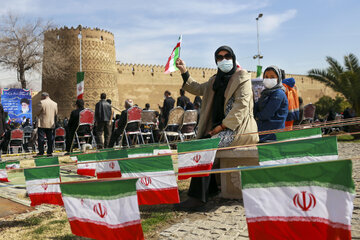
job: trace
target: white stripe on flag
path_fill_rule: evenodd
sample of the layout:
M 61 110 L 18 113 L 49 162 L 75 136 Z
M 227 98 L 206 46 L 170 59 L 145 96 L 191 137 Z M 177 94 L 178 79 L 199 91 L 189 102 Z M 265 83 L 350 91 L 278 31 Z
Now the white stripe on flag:
M 334 222 L 350 225 L 351 223 L 351 214 L 350 216 L 344 213 L 352 213 L 353 209 L 353 203 L 354 195 L 343 191 L 315 186 L 302 186 L 298 187 L 280 187 L 258 188 L 243 189 L 243 194 L 246 216 L 247 218 L 264 217 L 317 217 L 327 219 Z M 310 202 L 310 197 L 308 193 L 312 193 L 316 201 L 315 205 L 313 200 L 312 205 L 306 212 L 299 206 L 294 204 L 294 198 L 298 193 L 300 204 L 304 205 L 302 192 L 305 192 L 306 200 L 305 205 L 309 206 Z
M 190 167 L 195 166 L 206 164 L 213 163 L 216 154 L 216 150 L 210 150 L 212 151 L 193 152 L 195 153 L 179 154 L 178 157 L 178 168 Z
M 338 155 L 328 155 L 326 156 L 306 156 L 302 157 L 286 158 L 277 160 L 261 161 L 258 163 L 261 165 L 267 165 L 286 164 L 299 163 L 316 162 L 325 161 L 338 160 Z
M 108 227 L 114 226 L 125 223 L 134 221 L 140 219 L 137 196 L 136 194 L 134 195 L 111 200 L 99 200 L 83 198 L 84 199 L 75 198 L 73 197 L 63 196 L 64 205 L 66 210 L 67 215 L 69 219 L 76 218 L 80 220 L 80 221 L 102 223 L 106 223 Z
M 159 172 L 153 172 L 131 173 L 125 173 L 121 176 L 125 178 L 130 177 L 139 177 L 139 179 L 137 182 L 136 186 L 137 190 L 158 189 L 174 188 L 175 186 L 177 189 L 177 183 L 174 171 L 163 171 Z
M 44 179 L 30 180 L 26 181 L 26 189 L 28 194 L 41 193 L 61 193 L 60 187 L 61 186 L 57 184 L 53 185 L 49 185 L 45 183 L 56 183 L 60 182 L 60 179 L 58 178 L 53 178 L 51 179 Z
M 5 169 L 0 169 L 0 179 L 8 178 L 8 177 L 7 173 Z

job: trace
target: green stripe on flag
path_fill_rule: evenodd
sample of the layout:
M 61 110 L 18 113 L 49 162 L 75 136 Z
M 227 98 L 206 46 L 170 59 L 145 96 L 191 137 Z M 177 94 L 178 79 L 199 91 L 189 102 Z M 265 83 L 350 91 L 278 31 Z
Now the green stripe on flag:
M 84 81 L 84 72 L 77 72 L 77 76 L 76 74 L 77 78 L 77 84 L 83 81 Z
M 59 163 L 58 157 L 49 157 L 51 158 L 45 157 L 47 158 L 41 158 L 35 159 L 35 165 L 38 166 L 54 165 L 58 165 Z
M 310 129 L 305 129 L 290 131 L 281 132 L 275 133 L 276 137 L 276 138 L 278 141 L 282 141 L 290 139 L 303 138 L 310 137 L 316 135 L 322 135 L 321 128 L 308 128 Z
M 86 154 L 82 154 L 77 156 L 78 161 L 90 161 L 107 160 L 114 159 L 127 158 L 127 151 L 124 149 L 120 149 L 122 150 L 114 150 L 101 152 Z
M 144 147 L 132 148 L 127 150 L 128 157 L 131 154 L 153 154 L 154 146 L 142 146 Z
M 6 167 L 6 163 L 4 162 L 0 162 L 0 169 L 5 169 Z
M 351 160 L 337 160 L 335 161 L 300 164 L 275 166 L 241 170 L 241 181 L 243 189 L 252 188 L 279 187 L 292 186 L 317 186 L 331 188 L 354 193 L 355 191 L 355 186 L 352 177 L 352 164 Z
M 282 159 L 309 156 L 321 156 L 338 155 L 337 146 L 337 140 L 336 136 L 331 136 L 331 137 L 307 139 L 295 141 L 279 143 L 275 143 L 266 145 L 258 146 L 259 162 L 267 161 L 272 160 L 278 160 Z
M 173 170 L 173 165 L 172 161 L 171 156 L 164 156 L 158 155 L 160 156 L 153 157 L 143 158 L 124 160 L 118 161 L 121 171 L 122 174 L 127 173 L 134 173 L 153 172 L 166 171 Z
M 25 177 L 26 181 L 32 180 L 43 179 L 59 178 L 60 176 L 60 167 L 44 167 L 46 168 L 41 168 L 25 169 L 24 172 Z
M 88 198 L 100 200 L 108 200 L 135 195 L 136 195 L 136 185 L 137 179 L 131 179 L 129 180 L 124 180 L 104 182 L 89 182 L 85 183 L 63 184 L 60 185 L 61 191 L 63 196 L 79 198 Z
M 178 153 L 192 151 L 210 149 L 215 149 L 217 148 L 220 141 L 220 138 L 213 138 L 209 139 L 205 139 L 188 141 L 182 142 L 177 144 Z

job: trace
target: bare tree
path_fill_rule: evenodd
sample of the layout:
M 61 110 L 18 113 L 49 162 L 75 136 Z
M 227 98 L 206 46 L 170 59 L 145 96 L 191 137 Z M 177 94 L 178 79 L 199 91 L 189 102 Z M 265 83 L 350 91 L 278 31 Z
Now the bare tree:
M 44 32 L 48 30 L 52 27 L 49 21 L 45 23 L 40 19 L 38 19 L 32 23 L 27 22 L 23 19 L 22 19 L 9 13 L 3 16 L 0 25 L 0 64 L 9 69 L 15 69 L 18 74 L 18 80 L 21 84 L 21 88 L 27 88 L 27 81 L 25 77 L 25 73 L 30 70 L 40 70 L 43 57 L 43 40 Z

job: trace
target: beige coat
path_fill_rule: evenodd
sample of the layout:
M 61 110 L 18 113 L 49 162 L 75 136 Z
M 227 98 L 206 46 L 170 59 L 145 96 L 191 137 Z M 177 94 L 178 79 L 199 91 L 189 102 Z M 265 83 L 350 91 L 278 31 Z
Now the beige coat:
M 247 133 L 256 132 L 258 131 L 256 122 L 253 113 L 253 95 L 251 81 L 251 74 L 244 70 L 237 70 L 230 79 L 225 92 L 225 97 L 224 112 L 229 99 L 234 96 L 234 102 L 231 110 L 222 122 L 226 127 L 234 131 L 236 135 L 231 145 L 232 146 L 243 145 L 257 143 L 259 140 L 258 134 L 250 134 L 241 136 L 240 134 Z M 214 92 L 212 87 L 215 80 L 215 75 L 206 82 L 201 84 L 197 83 L 191 76 L 183 87 L 183 89 L 191 93 L 199 96 L 203 96 L 202 104 L 201 108 L 198 133 L 197 137 L 200 138 L 207 134 L 211 129 L 212 104 L 214 95 Z
M 41 100 L 39 104 L 37 109 L 36 116 L 38 117 L 38 121 L 37 123 L 39 128 L 55 128 L 55 118 L 58 112 L 58 110 L 57 103 L 51 100 L 49 96 L 45 99 Z

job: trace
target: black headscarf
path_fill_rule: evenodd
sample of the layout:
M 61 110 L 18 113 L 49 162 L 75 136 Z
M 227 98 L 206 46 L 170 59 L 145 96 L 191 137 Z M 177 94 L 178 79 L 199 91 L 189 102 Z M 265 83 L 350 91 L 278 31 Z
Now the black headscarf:
M 226 46 L 220 46 L 215 52 L 215 61 L 217 64 L 216 57 L 216 56 L 219 52 L 224 50 L 230 53 L 232 57 L 233 64 L 233 68 L 227 73 L 223 72 L 218 68 L 217 75 L 216 73 L 216 78 L 213 85 L 214 95 L 213 101 L 212 122 L 212 128 L 216 127 L 216 126 L 221 124 L 223 119 L 225 118 L 224 111 L 225 96 L 224 95 L 229 81 L 231 77 L 235 72 L 237 68 L 236 63 L 236 57 L 233 51 L 230 47 Z

